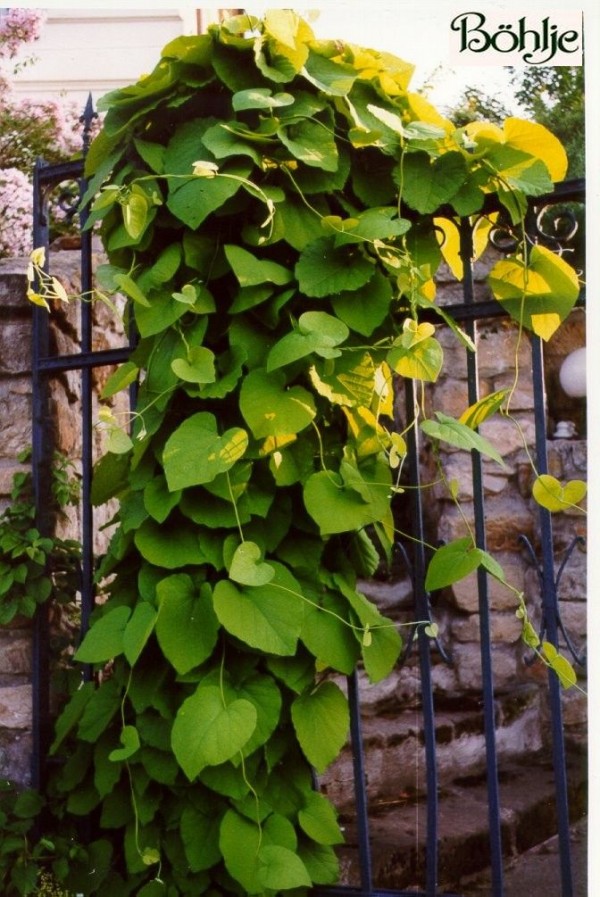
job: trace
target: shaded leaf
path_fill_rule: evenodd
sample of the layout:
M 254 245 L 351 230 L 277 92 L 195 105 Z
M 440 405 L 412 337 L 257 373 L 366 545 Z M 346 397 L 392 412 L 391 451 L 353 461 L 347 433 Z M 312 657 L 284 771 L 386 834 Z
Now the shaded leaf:
M 299 282 L 300 289 L 306 296 L 318 298 L 341 293 L 347 290 L 356 290 L 363 286 L 370 280 L 374 273 L 373 265 L 356 246 L 336 247 L 334 238 L 324 237 L 310 243 L 302 252 L 295 268 L 295 272 Z
M 311 692 L 301 695 L 294 700 L 291 711 L 294 728 L 303 753 L 318 772 L 322 773 L 335 758 L 345 743 L 349 726 L 349 714 L 347 701 L 344 695 L 335 683 L 327 681 L 321 684 Z
M 156 624 L 156 635 L 162 652 L 179 674 L 184 674 L 205 661 L 211 654 L 216 643 L 219 626 L 212 607 L 210 588 L 206 583 L 201 589 L 195 587 L 190 577 L 184 574 L 176 574 L 159 581 L 156 590 L 159 608 Z
M 114 658 L 123 652 L 123 638 L 125 629 L 131 614 L 131 608 L 121 606 L 108 611 L 91 625 L 75 655 L 75 660 L 84 663 L 91 663 L 104 662 Z

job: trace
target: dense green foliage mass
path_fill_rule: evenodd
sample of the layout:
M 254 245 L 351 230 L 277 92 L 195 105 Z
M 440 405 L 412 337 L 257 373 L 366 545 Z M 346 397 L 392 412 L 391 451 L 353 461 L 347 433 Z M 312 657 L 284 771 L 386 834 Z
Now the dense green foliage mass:
M 441 205 L 452 215 L 474 215 L 494 191 L 516 225 L 530 196 L 546 191 L 565 171 L 561 146 L 541 127 L 512 119 L 504 125 L 457 130 L 408 87 L 412 67 L 391 56 L 330 41 L 316 42 L 308 25 L 290 11 L 276 10 L 260 21 L 239 16 L 201 37 L 179 38 L 167 46 L 154 72 L 136 84 L 107 96 L 105 125 L 89 154 L 91 225 L 98 222 L 110 262 L 98 272 L 104 290 L 124 292 L 140 340 L 130 360 L 107 382 L 105 400 L 138 377 L 140 384 L 132 434 L 119 427 L 108 405 L 103 413 L 111 448 L 95 469 L 94 500 L 120 499 L 119 525 L 102 570 L 111 587 L 75 657 L 99 671 L 96 679 L 79 685 L 58 721 L 52 753 L 64 761 L 50 788 L 50 803 L 63 831 L 90 818 L 91 846 L 52 869 L 74 892 L 123 895 L 274 894 L 337 881 L 335 845 L 342 840 L 334 809 L 314 788 L 314 777 L 335 758 L 347 737 L 348 709 L 339 678 L 362 664 L 373 682 L 389 674 L 402 648 L 398 630 L 358 591 L 358 578 L 371 574 L 395 541 L 391 506 L 407 445 L 393 425 L 393 377 L 434 382 L 445 360 L 432 323 L 419 321 L 420 308 L 436 309 L 434 276 L 442 257 L 434 217 Z M 576 300 L 577 281 L 563 261 L 540 249 L 496 273 L 491 286 L 510 310 L 532 327 L 547 337 Z M 422 423 L 428 437 L 498 457 L 470 424 L 440 414 Z M 457 579 L 481 565 L 501 578 L 502 570 L 486 553 L 463 538 L 449 553 Z M 431 589 L 447 584 L 438 562 L 428 573 Z M 499 407 L 492 399 L 471 414 L 476 423 Z

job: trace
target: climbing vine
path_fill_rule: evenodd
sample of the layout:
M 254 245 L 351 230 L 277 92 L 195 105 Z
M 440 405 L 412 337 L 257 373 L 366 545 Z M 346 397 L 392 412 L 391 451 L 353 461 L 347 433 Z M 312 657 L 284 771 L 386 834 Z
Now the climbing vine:
M 392 502 L 401 500 L 407 431 L 417 426 L 429 439 L 503 460 L 476 427 L 493 413 L 510 413 L 510 390 L 487 397 L 456 419 L 418 404 L 418 416 L 398 433 L 392 412 L 396 378 L 434 383 L 445 363 L 430 315 L 434 312 L 472 352 L 475 345 L 436 302 L 435 272 L 444 257 L 455 271 L 461 266 L 454 216 L 479 218 L 477 250 L 482 251 L 494 221 L 484 210 L 492 193 L 519 237 L 529 197 L 548 192 L 567 170 L 563 147 L 544 127 L 514 118 L 499 126 L 477 123 L 457 129 L 409 87 L 412 66 L 388 54 L 315 38 L 308 24 L 290 10 L 274 10 L 262 19 L 234 17 L 200 37 L 180 37 L 169 44 L 152 74 L 104 99 L 105 122 L 87 157 L 89 226 L 99 228 L 109 261 L 98 270 L 101 298 L 124 293 L 139 340 L 130 359 L 107 381 L 101 420 L 109 435 L 109 450 L 95 467 L 94 502 L 119 498 L 118 527 L 99 574 L 111 587 L 75 657 L 98 672 L 96 678 L 79 684 L 57 722 L 52 755 L 63 762 L 50 786 L 50 805 L 63 830 L 91 817 L 89 847 L 53 873 L 72 890 L 115 895 L 274 894 L 337 881 L 335 846 L 343 837 L 331 804 L 314 788 L 314 778 L 336 757 L 347 737 L 349 709 L 334 674 L 350 674 L 360 663 L 374 683 L 389 675 L 402 649 L 401 633 L 361 593 L 358 583 L 390 555 L 396 536 Z M 497 264 L 488 279 L 493 293 L 522 327 L 548 339 L 574 305 L 580 285 L 565 261 L 522 238 L 518 252 Z M 425 587 L 441 589 L 480 567 L 504 582 L 502 567 L 468 535 L 433 552 Z M 582 487 L 538 477 L 534 495 L 545 507 L 578 504 Z M 30 300 L 42 304 L 67 298 L 32 258 Z M 129 422 L 116 418 L 110 398 L 137 379 L 139 399 Z M 572 668 L 543 645 L 539 652 L 568 685 Z M 532 628 L 518 592 L 514 603 L 533 648 Z

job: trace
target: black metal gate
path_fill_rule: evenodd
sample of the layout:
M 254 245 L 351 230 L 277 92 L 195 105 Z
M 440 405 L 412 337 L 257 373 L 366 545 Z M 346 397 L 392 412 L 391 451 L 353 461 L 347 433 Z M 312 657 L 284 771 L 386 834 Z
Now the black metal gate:
M 128 346 L 108 351 L 93 351 L 91 310 L 89 303 L 81 303 L 80 352 L 65 356 L 51 354 L 48 315 L 40 309 L 34 309 L 33 370 L 33 468 L 36 499 L 42 520 L 51 449 L 49 432 L 48 379 L 64 372 L 80 371 L 81 381 L 82 473 L 82 516 L 81 625 L 85 631 L 94 602 L 94 529 L 90 496 L 92 472 L 92 369 L 122 362 L 128 358 Z M 359 676 L 350 677 L 348 684 L 351 709 L 351 738 L 354 768 L 355 805 L 360 882 L 354 885 L 319 889 L 319 897 L 373 897 L 380 894 L 450 896 L 439 889 L 439 821 L 435 699 L 432 677 L 432 642 L 420 626 L 411 639 L 418 656 L 421 685 L 421 710 L 426 762 L 426 857 L 423 881 L 417 890 L 384 891 L 374 880 L 360 708 Z M 503 873 L 502 814 L 496 741 L 495 698 L 488 585 L 486 572 L 478 571 L 483 716 L 484 720 L 489 833 L 490 893 L 495 897 L 504 896 Z M 561 897 L 574 897 L 567 772 L 559 680 L 551 671 L 547 686 L 549 704 L 560 868 L 556 870 Z M 33 781 L 36 786 L 44 782 L 49 732 L 48 679 L 48 628 L 46 616 L 42 610 L 36 619 L 33 678 L 33 708 L 34 732 Z M 565 563 L 556 571 L 553 542 L 553 523 L 549 512 L 540 507 L 538 526 L 541 555 L 538 561 L 542 600 L 541 617 L 545 638 L 557 646 L 560 638 L 572 647 L 561 618 L 557 590 Z M 472 223 L 466 218 L 459 227 L 464 274 L 462 303 L 445 307 L 473 338 L 479 323 L 504 316 L 503 308 L 494 301 L 476 301 L 472 271 L 473 241 Z M 83 164 L 47 165 L 40 161 L 35 171 L 34 246 L 49 246 L 48 195 L 66 181 L 78 180 L 84 194 Z M 411 529 L 416 539 L 404 549 L 411 568 L 415 620 L 430 619 L 431 599 L 424 589 L 426 558 L 423 546 L 424 514 L 419 490 L 412 488 Z M 541 339 L 532 336 L 536 466 L 539 474 L 548 472 L 546 399 L 544 381 L 544 360 Z M 531 239 L 552 246 L 561 236 L 545 234 L 539 225 L 541 210 L 561 204 L 586 201 L 583 180 L 560 183 L 553 194 L 540 197 L 531 205 L 528 229 Z M 476 540 L 479 547 L 486 548 L 486 508 L 480 455 L 472 453 L 472 470 Z M 81 248 L 81 288 L 84 293 L 92 288 L 92 247 L 90 233 L 83 232 Z M 418 436 L 414 427 L 411 431 L 409 486 L 420 484 Z M 467 352 L 469 403 L 477 401 L 479 380 L 476 355 Z M 416 399 L 410 381 L 406 393 L 408 414 Z M 90 125 L 93 111 L 89 103 L 86 112 L 86 129 Z

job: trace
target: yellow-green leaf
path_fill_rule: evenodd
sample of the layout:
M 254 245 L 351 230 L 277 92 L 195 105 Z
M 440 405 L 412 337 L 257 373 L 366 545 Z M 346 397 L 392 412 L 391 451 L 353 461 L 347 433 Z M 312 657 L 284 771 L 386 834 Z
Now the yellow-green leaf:
M 517 118 L 511 117 L 504 122 L 505 142 L 511 146 L 529 153 L 544 162 L 552 179 L 555 183 L 564 179 L 568 166 L 568 159 L 562 143 L 545 127 L 538 123 Z
M 571 480 L 563 486 L 557 478 L 547 474 L 541 474 L 533 484 L 532 493 L 534 498 L 539 505 L 552 512 L 559 512 L 571 508 L 578 508 L 588 489 L 584 481 L 578 480 Z
M 508 388 L 491 393 L 470 406 L 466 409 L 458 420 L 472 429 L 476 429 L 481 423 L 490 417 L 499 409 L 510 392 Z
M 512 258 L 499 261 L 490 272 L 488 282 L 496 299 L 503 305 L 512 317 L 544 339 L 549 339 L 574 306 L 579 294 L 579 281 L 576 273 L 566 261 L 545 247 L 533 246 L 527 264 L 522 258 Z

